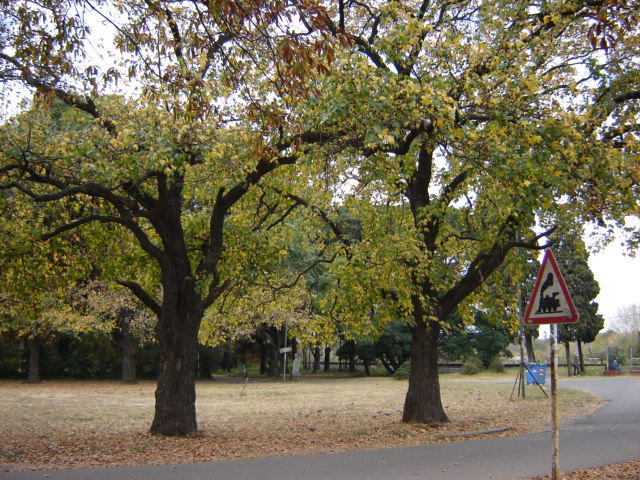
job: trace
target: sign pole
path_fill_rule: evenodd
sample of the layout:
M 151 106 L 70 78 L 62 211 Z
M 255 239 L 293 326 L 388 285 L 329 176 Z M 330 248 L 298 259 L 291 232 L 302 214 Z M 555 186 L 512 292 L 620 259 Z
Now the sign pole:
M 558 342 L 557 325 L 578 322 L 578 314 L 561 273 L 551 251 L 546 249 L 544 256 L 524 318 L 524 324 L 529 325 L 551 324 L 550 344 L 551 356 L 551 386 L 552 420 L 552 436 L 553 452 L 551 480 L 560 480 L 559 464 L 558 388 L 558 373 L 557 346 Z
M 560 480 L 559 465 L 559 442 L 558 405 L 557 382 L 558 384 L 557 371 L 558 364 L 557 357 L 557 324 L 551 324 L 551 337 L 550 341 L 551 347 L 551 386 L 552 408 L 552 434 L 553 454 L 551 480 Z
M 520 384 L 522 398 L 525 399 L 526 371 L 525 373 L 524 351 L 525 328 L 524 323 L 524 298 L 522 292 L 520 294 L 520 329 L 519 336 L 520 358 L 520 363 L 519 370 L 520 378 L 521 386 Z
M 286 378 L 287 358 L 287 329 L 288 325 L 287 320 L 285 320 L 284 349 L 283 374 L 283 382 L 286 382 Z

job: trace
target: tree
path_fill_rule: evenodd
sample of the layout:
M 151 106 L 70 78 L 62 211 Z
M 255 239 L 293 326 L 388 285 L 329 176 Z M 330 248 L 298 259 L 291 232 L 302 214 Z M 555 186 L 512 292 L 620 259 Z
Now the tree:
M 76 300 L 73 286 L 82 281 L 88 274 L 90 267 L 86 254 L 87 246 L 80 235 L 65 235 L 45 244 L 33 240 L 31 233 L 41 231 L 52 218 L 51 212 L 39 208 L 30 201 L 6 192 L 0 192 L 0 269 L 4 278 L 0 292 L 3 300 L 0 306 L 0 331 L 20 341 L 26 342 L 29 353 L 27 383 L 40 383 L 40 349 L 60 333 L 75 334 L 92 330 L 101 331 L 110 329 L 110 323 L 73 307 Z
M 635 333 L 640 331 L 640 304 L 631 304 L 619 308 L 616 313 L 617 313 L 616 317 L 612 321 L 612 329 L 620 333 Z
M 532 293 L 540 267 L 540 262 L 531 255 L 527 255 L 528 268 L 522 283 L 519 296 L 520 297 L 519 304 L 520 317 L 523 318 L 526 309 Z M 534 346 L 534 342 L 539 336 L 539 325 L 523 325 L 523 341 L 527 356 L 528 363 L 536 363 Z
M 591 2 L 592 11 L 590 13 L 594 21 L 588 30 L 588 37 L 593 47 L 606 51 L 620 42 L 624 42 L 626 33 L 633 32 L 634 27 L 637 23 L 637 6 L 636 2 L 624 0 L 604 0 L 596 2 Z
M 511 336 L 508 330 L 501 326 L 492 325 L 484 312 L 478 311 L 473 314 L 474 320 L 469 327 L 460 319 L 451 323 L 455 330 L 446 335 L 440 350 L 450 358 L 465 359 L 472 357 L 477 357 L 485 368 L 489 367 L 492 361 L 502 355 L 511 355 L 508 349 L 511 340 Z
M 125 68 L 102 71 L 81 61 L 87 33 L 78 10 L 91 4 L 56 0 L 46 9 L 28 1 L 17 10 L 14 2 L 3 1 L 1 76 L 33 88 L 44 98 L 54 95 L 88 115 L 81 136 L 65 132 L 51 138 L 44 118 L 16 119 L 3 129 L 7 146 L 0 168 L 2 188 L 12 188 L 45 203 L 75 198 L 86 208 L 51 225 L 50 235 L 93 222 L 110 222 L 129 232 L 156 266 L 155 286 L 121 279 L 157 316 L 162 358 L 152 433 L 186 434 L 196 430 L 193 378 L 198 330 L 204 311 L 224 296 L 244 273 L 260 272 L 260 260 L 284 252 L 279 220 L 303 205 L 324 219 L 341 242 L 344 255 L 331 266 L 341 284 L 322 312 L 350 323 L 355 333 L 373 328 L 363 313 L 375 306 L 382 320 L 403 319 L 412 328 L 412 368 L 403 420 L 433 423 L 447 420 L 439 395 L 436 348 L 441 327 L 451 312 L 482 301 L 482 285 L 516 247 L 537 248 L 557 217 L 608 222 L 620 219 L 637 205 L 636 139 L 637 41 L 616 45 L 603 60 L 585 39 L 592 3 L 479 1 L 447 2 L 328 2 L 325 9 L 309 1 L 258 3 L 246 10 L 233 3 L 117 2 L 118 15 L 111 15 L 106 1 L 96 13 L 127 21 L 115 26 L 118 47 L 125 55 Z M 130 101 L 85 96 L 110 80 L 123 81 L 127 75 L 135 77 L 140 97 Z M 362 240 L 351 240 L 338 229 L 339 208 L 362 220 Z M 531 232 L 537 214 L 543 224 L 543 235 Z M 162 300 L 151 295 L 161 286 Z
M 137 383 L 137 378 L 135 360 L 135 352 L 139 340 L 151 340 L 154 322 L 153 314 L 141 304 L 129 293 L 121 289 L 115 290 L 100 280 L 94 280 L 80 285 L 74 293 L 77 298 L 76 302 L 76 308 L 81 308 L 113 325 L 113 329 L 111 333 L 114 342 L 119 348 L 122 362 L 121 369 L 121 377 L 122 383 L 133 384 Z
M 340 2 L 332 11 L 330 29 L 337 35 L 345 32 L 351 48 L 339 56 L 316 96 L 309 99 L 311 130 L 325 131 L 325 138 L 334 138 L 327 156 L 335 163 L 335 183 L 346 182 L 350 186 L 339 192 L 343 207 L 358 213 L 362 223 L 362 241 L 347 244 L 344 261 L 332 264 L 341 285 L 330 305 L 362 328 L 367 310 L 374 304 L 384 319 L 403 318 L 412 332 L 412 367 L 403 415 L 404 422 L 440 423 L 448 420 L 441 403 L 437 367 L 437 342 L 450 314 L 493 299 L 483 285 L 516 248 L 541 249 L 539 241 L 552 232 L 556 222 L 616 222 L 637 206 L 637 152 L 637 66 L 631 58 L 638 52 L 637 35 L 627 44 L 619 44 L 603 59 L 586 39 L 592 8 L 590 2 L 480 2 Z M 538 218 L 542 228 L 532 233 Z
M 252 250 L 253 244 L 272 243 L 278 218 L 287 212 L 277 204 L 275 188 L 285 188 L 297 173 L 290 167 L 303 157 L 303 145 L 323 141 L 301 129 L 290 104 L 306 96 L 305 82 L 326 68 L 332 51 L 322 34 L 324 11 L 311 1 L 288 3 L 257 2 L 247 9 L 233 2 L 74 2 L 55 0 L 44 6 L 35 2 L 1 1 L 0 77 L 6 84 L 17 83 L 34 91 L 43 104 L 54 96 L 75 109 L 76 128 L 56 132 L 46 111 L 35 109 L 6 123 L 2 129 L 0 188 L 21 192 L 40 204 L 56 206 L 69 201 L 78 207 L 69 215 L 56 218 L 43 237 L 50 238 L 96 223 L 106 224 L 134 239 L 148 263 L 143 282 L 123 275 L 118 283 L 127 288 L 158 317 L 157 332 L 161 358 L 152 434 L 179 435 L 196 432 L 195 387 L 198 334 L 204 312 L 237 283 L 244 271 L 254 271 L 264 249 Z M 122 62 L 105 70 L 91 64 L 87 51 L 94 19 L 109 23 Z M 138 95 L 133 100 L 95 95 L 122 81 L 129 94 L 133 89 Z M 263 182 L 276 171 L 283 173 L 269 188 Z M 275 227 L 267 235 L 268 219 L 274 217 Z
M 565 346 L 567 362 L 568 374 L 572 373 L 571 367 L 572 361 L 570 351 L 570 342 L 577 342 L 578 353 L 581 369 L 584 370 L 584 363 L 581 346 L 583 342 L 590 342 L 594 340 L 597 334 L 604 327 L 604 318 L 597 313 L 598 304 L 593 301 L 601 289 L 588 264 L 589 255 L 583 240 L 576 234 L 560 233 L 556 250 L 559 267 L 579 316 L 578 322 L 571 324 L 558 325 L 558 341 Z
M 410 358 L 411 348 L 411 335 L 408 327 L 401 322 L 393 321 L 388 324 L 385 332 L 377 338 L 373 345 L 375 354 L 389 374 L 394 374 L 400 366 Z
M 585 366 L 583 348 L 583 344 L 587 344 L 595 341 L 599 333 L 604 327 L 604 318 L 601 314 L 597 313 L 598 309 L 598 302 L 592 302 L 583 310 L 584 321 L 578 323 L 576 330 L 576 339 L 579 361 L 581 372 L 585 372 Z

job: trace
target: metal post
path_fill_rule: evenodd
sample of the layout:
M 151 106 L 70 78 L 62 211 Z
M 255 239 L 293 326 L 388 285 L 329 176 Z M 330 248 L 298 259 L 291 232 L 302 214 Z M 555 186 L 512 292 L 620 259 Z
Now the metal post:
M 519 336 L 520 356 L 520 367 L 519 365 L 520 383 L 521 393 L 523 400 L 525 397 L 526 374 L 524 367 L 524 337 L 525 333 L 524 326 L 524 317 L 522 293 L 520 296 L 520 332 Z
M 285 349 L 284 355 L 283 368 L 283 382 L 286 382 L 286 377 L 287 357 L 287 353 Z M 284 348 L 286 349 L 287 345 L 287 330 L 288 324 L 286 320 L 285 321 Z
M 551 345 L 551 385 L 552 407 L 552 432 L 553 454 L 551 480 L 560 480 L 559 462 L 558 409 L 558 402 L 557 385 L 558 381 L 557 374 L 557 368 L 558 364 L 557 359 L 557 327 L 555 324 L 551 324 L 551 337 L 550 341 Z
M 526 377 L 524 361 L 523 344 L 523 327 L 521 323 L 519 334 L 520 362 L 518 371 L 518 375 L 516 380 L 518 391 L 518 397 L 521 396 L 525 399 L 525 379 Z M 513 397 L 513 390 L 512 395 Z M 515 390 L 515 384 L 514 387 Z

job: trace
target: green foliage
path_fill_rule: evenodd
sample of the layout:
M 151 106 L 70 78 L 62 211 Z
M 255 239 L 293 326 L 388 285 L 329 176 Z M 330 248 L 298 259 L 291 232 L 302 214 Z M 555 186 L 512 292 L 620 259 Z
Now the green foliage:
M 488 369 L 497 373 L 503 373 L 504 371 L 504 364 L 502 359 L 498 357 L 494 357 L 491 361 L 488 367 Z
M 511 356 L 508 346 L 511 342 L 511 337 L 505 327 L 492 325 L 488 320 L 487 315 L 478 310 L 474 315 L 474 320 L 472 326 L 467 326 L 462 323 L 460 317 L 452 316 L 450 333 L 444 337 L 440 350 L 448 358 L 453 360 L 463 358 L 474 358 L 479 360 L 483 368 L 489 368 L 493 361 L 501 355 Z
M 119 379 L 121 375 L 121 357 L 120 353 L 109 336 L 101 333 L 93 332 L 78 335 L 60 334 L 51 339 L 49 343 L 42 346 L 40 354 L 40 376 L 44 379 L 68 378 L 81 379 Z M 0 345 L 0 378 L 25 378 L 28 359 L 28 350 L 22 345 Z M 137 377 L 147 379 L 156 379 L 158 373 L 157 369 L 158 353 L 157 344 L 149 343 L 143 343 L 136 351 L 135 357 Z
M 19 378 L 22 374 L 21 370 L 23 366 L 22 355 L 24 350 L 22 344 L 12 341 L 4 336 L 0 335 L 0 378 Z
M 64 376 L 73 378 L 88 379 L 117 378 L 120 374 L 120 369 L 121 359 L 118 351 L 107 336 L 99 334 L 83 334 L 73 339 L 69 348 L 69 352 L 64 361 Z
M 460 373 L 466 375 L 474 375 L 480 373 L 484 368 L 483 364 L 479 357 L 475 356 L 469 356 L 464 362 L 460 370 Z
M 411 366 L 411 362 L 410 361 L 406 361 L 397 369 L 393 374 L 393 378 L 396 379 L 401 380 L 405 380 L 409 378 Z
M 630 25 L 624 42 L 607 43 L 607 56 L 593 48 L 591 30 L 601 12 L 589 2 L 517 2 L 502 0 L 475 2 L 340 2 L 273 2 L 240 9 L 229 2 L 197 8 L 183 1 L 144 4 L 131 0 L 90 5 L 116 22 L 113 46 L 123 57 L 122 65 L 104 70 L 90 64 L 84 1 L 16 2 L 0 1 L 3 82 L 16 82 L 37 92 L 42 102 L 0 127 L 0 187 L 36 199 L 46 220 L 32 231 L 55 236 L 83 230 L 92 240 L 106 238 L 108 229 L 90 230 L 90 223 L 118 227 L 110 254 L 115 259 L 109 273 L 119 277 L 158 316 L 161 348 L 168 351 L 184 333 L 192 342 L 181 354 L 196 356 L 196 337 L 213 344 L 266 317 L 279 326 L 294 311 L 300 337 L 311 338 L 339 330 L 359 339 L 382 334 L 390 322 L 401 321 L 420 331 L 445 328 L 450 313 L 468 314 L 472 308 L 514 312 L 517 299 L 495 294 L 497 284 L 505 291 L 512 278 L 489 280 L 517 247 L 534 248 L 555 224 L 596 222 L 607 227 L 638 211 L 638 30 Z M 297 275 L 282 266 L 295 232 L 282 220 L 295 214 L 320 218 L 340 241 L 332 243 L 313 233 L 323 257 L 336 259 L 317 279 L 336 283 L 311 299 L 280 292 Z M 138 97 L 99 96 L 117 81 Z M 73 107 L 71 111 L 44 108 L 54 96 Z M 303 326 L 303 310 L 319 314 Z M 165 411 L 177 411 L 168 397 Z M 197 428 L 193 417 L 184 431 Z
M 572 324 L 560 325 L 558 329 L 559 342 L 565 343 L 573 341 L 579 341 L 583 343 L 589 343 L 595 340 L 596 336 L 604 326 L 604 318 L 597 313 L 598 304 L 593 301 L 600 291 L 600 287 L 588 264 L 589 255 L 583 242 L 579 236 L 575 234 L 562 233 L 559 237 L 559 244 L 555 249 L 557 261 L 570 294 L 579 316 L 578 323 Z
M 381 363 L 388 374 L 393 375 L 401 365 L 407 361 L 410 356 L 411 344 L 411 335 L 407 326 L 403 322 L 395 321 L 385 325 L 385 331 L 380 335 L 374 335 L 360 339 L 356 338 L 355 342 L 351 341 L 346 341 L 338 352 L 339 356 L 342 352 L 351 352 L 364 363 L 367 364 L 377 361 Z

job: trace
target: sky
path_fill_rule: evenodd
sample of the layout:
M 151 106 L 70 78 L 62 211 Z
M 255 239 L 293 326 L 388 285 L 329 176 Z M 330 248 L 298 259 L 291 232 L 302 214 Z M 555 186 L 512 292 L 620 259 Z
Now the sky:
M 613 321 L 618 315 L 618 308 L 640 302 L 640 253 L 633 258 L 623 254 L 623 249 L 619 246 L 619 242 L 614 242 L 597 254 L 592 253 L 589 259 L 589 265 L 600 286 L 600 293 L 595 300 L 599 305 L 599 312 L 605 317 L 605 330 L 610 329 Z

